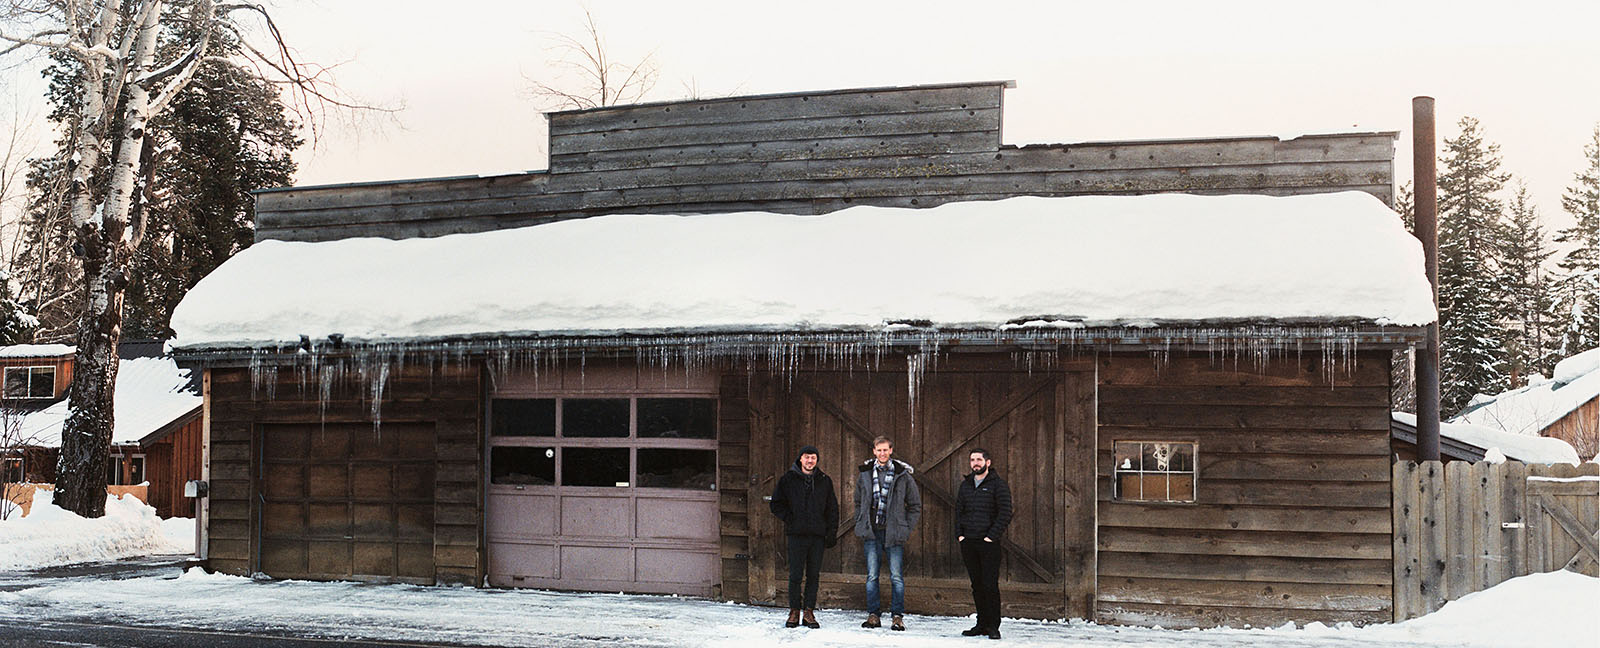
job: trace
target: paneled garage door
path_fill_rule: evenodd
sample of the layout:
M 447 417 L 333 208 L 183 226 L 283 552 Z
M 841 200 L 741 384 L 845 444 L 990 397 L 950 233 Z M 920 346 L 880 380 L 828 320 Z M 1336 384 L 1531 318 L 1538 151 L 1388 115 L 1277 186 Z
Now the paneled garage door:
M 539 398 L 499 397 L 492 400 L 487 522 L 489 584 L 499 586 L 710 595 L 719 575 L 716 476 L 716 399 L 707 397 L 653 396 L 637 394 Z
M 385 423 L 378 431 L 368 424 L 261 425 L 259 429 L 260 570 L 274 578 L 345 579 L 433 583 L 435 434 L 432 424 Z

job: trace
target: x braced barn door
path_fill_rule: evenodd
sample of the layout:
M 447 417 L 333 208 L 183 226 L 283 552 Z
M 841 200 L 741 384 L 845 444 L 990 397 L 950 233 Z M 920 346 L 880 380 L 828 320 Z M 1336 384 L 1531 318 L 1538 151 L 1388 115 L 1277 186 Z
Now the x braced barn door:
M 818 446 L 824 471 L 834 478 L 841 509 L 840 548 L 827 554 L 823 571 L 839 575 L 834 581 L 858 583 L 865 570 L 861 546 L 853 534 L 852 489 L 859 465 L 870 457 L 871 440 L 880 434 L 895 440 L 895 457 L 911 463 L 924 500 L 923 518 L 907 547 L 907 577 L 940 605 L 964 605 L 966 577 L 952 533 L 954 500 L 959 480 L 967 473 L 968 451 L 979 446 L 991 451 L 996 471 L 1011 484 L 1016 512 L 1004 542 L 1002 583 L 1010 613 L 1040 616 L 1087 615 L 1093 606 L 1093 382 L 1090 373 L 1059 371 L 1019 371 L 1007 358 L 988 367 L 947 362 L 945 370 L 926 373 L 914 400 L 904 371 L 802 372 L 789 381 L 781 377 L 756 381 L 751 394 L 752 406 L 763 412 L 763 420 L 754 421 L 751 471 L 768 473 L 760 488 L 770 492 L 771 480 L 793 461 L 792 452 L 805 443 Z M 780 556 L 766 570 L 753 555 L 752 582 L 770 578 L 772 583 L 751 582 L 753 597 L 785 587 Z M 767 546 L 780 551 L 781 530 L 768 521 L 754 535 L 768 537 Z M 859 597 L 859 587 L 840 586 L 838 596 Z M 753 521 L 765 512 L 752 510 Z

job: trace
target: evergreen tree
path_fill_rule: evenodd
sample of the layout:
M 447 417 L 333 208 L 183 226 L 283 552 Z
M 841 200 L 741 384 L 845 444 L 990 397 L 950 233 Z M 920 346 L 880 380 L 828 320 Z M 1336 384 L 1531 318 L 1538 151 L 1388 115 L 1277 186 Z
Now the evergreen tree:
M 1460 411 L 1476 393 L 1498 393 L 1507 387 L 1504 371 L 1503 333 L 1499 318 L 1499 296 L 1505 293 L 1495 259 L 1503 246 L 1502 205 L 1497 196 L 1510 176 L 1500 170 L 1499 146 L 1483 140 L 1477 120 L 1465 116 L 1459 123 L 1461 131 L 1455 139 L 1445 139 L 1446 152 L 1439 181 L 1439 271 L 1441 409 L 1447 412 Z
M 1532 374 L 1549 374 L 1557 360 L 1549 316 L 1553 304 L 1550 277 L 1543 264 L 1555 253 L 1546 242 L 1546 234 L 1524 185 L 1519 181 L 1510 201 L 1499 258 L 1505 292 L 1501 296 L 1501 317 L 1506 326 L 1504 348 L 1511 389 L 1527 383 Z
M 0 345 L 11 345 L 29 343 L 38 324 L 37 319 L 27 313 L 21 305 L 13 298 L 10 275 L 0 270 Z
M 1564 327 L 1558 353 L 1563 358 L 1600 346 L 1600 126 L 1596 126 L 1591 142 L 1583 148 L 1588 167 L 1575 174 L 1574 184 L 1568 187 L 1562 199 L 1563 207 L 1576 221 L 1572 227 L 1559 230 L 1555 242 L 1574 245 L 1557 264 L 1560 270 L 1557 288 L 1557 314 Z
M 1395 210 L 1400 216 L 1407 231 L 1415 233 L 1415 198 L 1411 183 L 1407 182 L 1399 186 L 1395 200 Z
M 146 162 L 147 184 L 142 205 L 147 230 L 135 253 L 125 309 L 125 329 L 131 337 L 162 338 L 169 336 L 171 311 L 195 283 L 253 241 L 254 202 L 249 193 L 258 189 L 290 185 L 295 166 L 290 153 L 301 144 L 273 85 L 243 67 L 224 60 L 209 60 L 198 72 L 194 80 L 173 103 L 170 113 L 153 125 Z

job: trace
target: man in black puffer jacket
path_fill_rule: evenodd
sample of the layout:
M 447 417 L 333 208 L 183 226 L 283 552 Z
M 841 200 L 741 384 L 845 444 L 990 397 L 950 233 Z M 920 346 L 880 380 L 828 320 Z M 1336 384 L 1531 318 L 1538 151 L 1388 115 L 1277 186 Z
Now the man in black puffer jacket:
M 790 613 L 785 625 L 792 628 L 804 623 L 809 629 L 821 627 L 814 617 L 823 550 L 836 544 L 839 515 L 838 504 L 831 479 L 817 467 L 819 459 L 817 447 L 807 445 L 802 448 L 796 461 L 778 481 L 771 497 L 770 510 L 784 522 L 788 545 L 789 581 L 788 589 Z M 802 597 L 802 576 L 804 576 L 804 588 Z
M 993 640 L 1002 638 L 999 631 L 1001 603 L 998 581 L 1003 533 L 1013 517 L 1012 501 L 1008 484 L 990 469 L 992 462 L 986 449 L 976 448 L 969 453 L 969 462 L 972 472 L 964 478 L 958 490 L 955 512 L 958 539 L 964 564 L 968 572 L 977 613 L 977 625 L 961 634 L 968 636 L 986 635 Z

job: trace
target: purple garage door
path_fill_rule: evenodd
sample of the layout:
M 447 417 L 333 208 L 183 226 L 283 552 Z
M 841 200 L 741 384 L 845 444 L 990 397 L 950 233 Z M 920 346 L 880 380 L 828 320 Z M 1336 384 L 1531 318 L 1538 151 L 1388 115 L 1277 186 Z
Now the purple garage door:
M 716 491 L 716 399 L 703 396 L 586 395 L 545 397 L 497 396 L 491 403 L 487 529 L 491 586 L 710 595 L 718 576 L 718 515 Z

